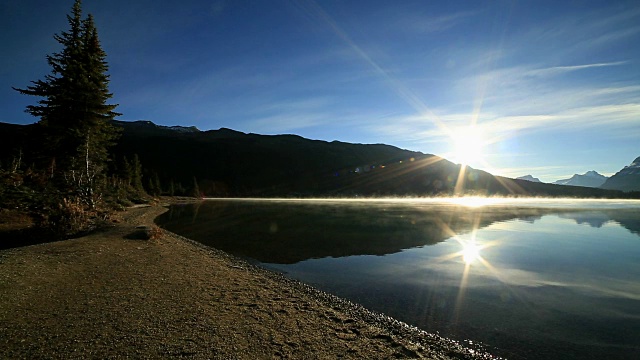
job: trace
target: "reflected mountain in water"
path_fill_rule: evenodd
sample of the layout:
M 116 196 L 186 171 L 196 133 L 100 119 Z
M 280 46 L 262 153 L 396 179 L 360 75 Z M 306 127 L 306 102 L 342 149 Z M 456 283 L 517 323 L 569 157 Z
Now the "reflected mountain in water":
M 401 205 L 385 203 L 309 203 L 246 201 L 206 201 L 201 203 L 173 206 L 156 221 L 164 228 L 212 247 L 240 256 L 251 258 L 265 263 L 291 264 L 313 258 L 340 257 L 359 255 L 385 255 L 399 252 L 406 249 L 439 243 L 457 234 L 462 234 L 491 225 L 496 222 L 517 219 L 532 221 L 546 214 L 563 212 L 557 209 L 505 207 L 484 207 L 472 208 L 455 205 L 430 205 L 405 203 Z M 572 210 L 575 215 L 580 213 Z
M 585 224 L 591 227 L 596 228 L 601 228 L 605 224 L 611 221 L 611 218 L 606 214 L 602 212 L 583 212 L 579 213 L 571 213 L 561 214 L 557 215 L 561 218 L 574 220 L 578 224 Z
M 637 210 L 620 210 L 622 209 L 614 210 L 608 209 L 610 210 L 576 212 L 559 214 L 558 216 L 562 218 L 575 220 L 577 224 L 587 224 L 592 227 L 599 228 L 610 222 L 614 222 L 620 225 L 632 233 L 640 236 L 640 221 L 637 214 Z
M 610 212 L 609 215 L 611 219 L 619 224 L 628 230 L 632 233 L 640 236 L 640 221 L 638 217 L 637 211 L 628 210 L 626 211 Z

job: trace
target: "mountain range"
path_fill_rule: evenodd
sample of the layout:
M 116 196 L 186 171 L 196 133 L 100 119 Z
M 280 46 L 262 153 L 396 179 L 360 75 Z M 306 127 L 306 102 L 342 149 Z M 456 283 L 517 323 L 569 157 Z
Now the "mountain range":
M 551 184 L 578 186 L 607 189 L 614 189 L 624 191 L 640 191 L 640 156 L 629 165 L 625 167 L 611 177 L 607 177 L 598 173 L 597 171 L 588 171 L 583 174 L 574 174 L 571 178 L 567 179 L 556 180 Z M 526 175 L 517 178 L 517 179 L 540 183 L 541 181 L 531 175 Z
M 563 179 L 553 182 L 553 184 L 564 185 L 584 186 L 597 188 L 604 184 L 608 177 L 602 175 L 595 171 L 589 171 L 584 174 L 574 174 L 571 178 L 567 179 Z
M 580 186 L 597 188 L 604 184 L 608 177 L 600 174 L 595 171 L 589 171 L 584 174 L 574 174 L 571 178 L 567 179 L 556 180 L 551 184 L 562 185 Z M 540 183 L 543 183 L 539 178 L 536 178 L 531 175 L 524 175 L 526 176 L 517 177 L 517 179 Z
M 160 126 L 148 121 L 116 121 L 115 124 L 123 129 L 121 138 L 112 150 L 113 165 L 117 166 L 125 156 L 130 159 L 136 153 L 148 178 L 157 177 L 165 189 L 169 185 L 184 188 L 192 187 L 195 181 L 204 196 L 256 196 L 263 197 L 286 196 L 426 196 L 459 194 L 492 195 L 593 197 L 627 197 L 636 195 L 623 193 L 615 188 L 601 189 L 578 186 L 563 186 L 495 176 L 487 172 L 459 165 L 437 156 L 381 144 L 355 144 L 336 141 L 331 142 L 306 139 L 296 135 L 269 135 L 248 134 L 224 128 L 217 130 L 201 131 L 194 127 Z M 0 159 L 3 163 L 20 148 L 27 147 L 29 134 L 36 125 L 19 125 L 0 123 Z

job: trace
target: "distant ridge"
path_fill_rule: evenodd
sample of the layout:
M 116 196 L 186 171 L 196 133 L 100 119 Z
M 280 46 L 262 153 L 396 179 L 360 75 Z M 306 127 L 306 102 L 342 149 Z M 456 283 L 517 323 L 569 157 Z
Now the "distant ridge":
M 552 183 L 554 184 L 592 187 L 597 188 L 604 184 L 608 178 L 602 175 L 595 171 L 589 171 L 584 174 L 574 174 L 571 178 L 567 179 L 558 180 Z
M 126 121 L 114 120 L 114 124 L 118 125 L 120 127 L 125 127 L 131 132 L 135 132 L 141 135 L 152 135 L 167 134 L 167 131 L 171 132 L 180 133 L 197 133 L 201 131 L 195 126 L 186 127 L 182 126 L 168 126 L 158 125 L 150 121 L 146 120 Z
M 518 177 L 515 179 L 521 180 L 525 180 L 527 181 L 541 183 L 541 181 L 537 178 L 536 178 L 531 175 L 526 175 L 524 176 Z

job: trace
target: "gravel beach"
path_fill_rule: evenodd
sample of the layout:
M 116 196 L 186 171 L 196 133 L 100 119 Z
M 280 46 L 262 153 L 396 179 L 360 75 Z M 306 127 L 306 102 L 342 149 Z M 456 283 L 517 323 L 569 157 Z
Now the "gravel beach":
M 135 207 L 119 214 L 119 221 L 108 229 L 79 238 L 0 251 L 0 359 L 72 358 L 165 358 L 184 357 L 200 359 L 331 359 L 342 358 L 365 359 L 410 358 L 445 359 L 487 359 L 491 356 L 436 335 L 429 334 L 385 316 L 368 311 L 362 307 L 250 264 L 220 251 L 209 248 L 164 230 L 153 240 L 141 240 L 139 226 L 153 227 L 153 218 L 167 210 L 164 206 Z

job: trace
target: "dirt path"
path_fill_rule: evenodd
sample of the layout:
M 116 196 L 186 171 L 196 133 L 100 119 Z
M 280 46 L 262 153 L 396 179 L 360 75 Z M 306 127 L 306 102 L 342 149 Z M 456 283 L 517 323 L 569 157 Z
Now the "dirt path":
M 450 341 L 412 329 L 393 320 L 366 311 L 360 307 L 248 264 L 216 250 L 199 246 L 188 240 L 167 232 L 156 240 L 133 240 L 137 225 L 152 225 L 153 219 L 166 209 L 156 206 L 130 209 L 122 214 L 122 221 L 107 231 L 71 240 L 0 251 L 0 358 L 111 358 L 115 357 L 156 358 L 176 357 L 230 359 L 269 359 L 273 358 L 314 359 L 354 358 L 363 359 L 410 358 L 473 358 L 470 351 Z

